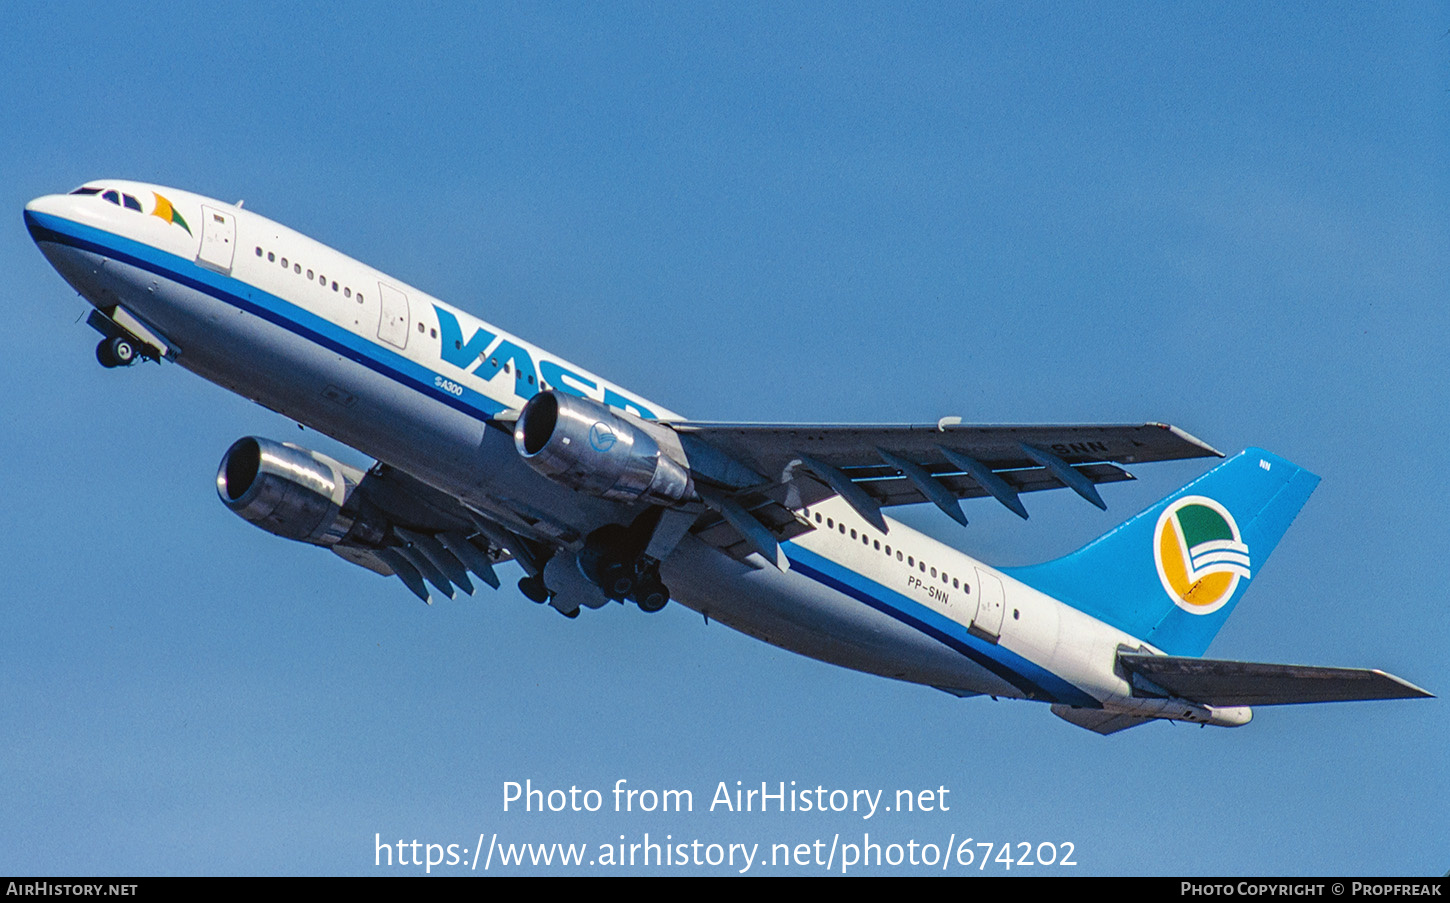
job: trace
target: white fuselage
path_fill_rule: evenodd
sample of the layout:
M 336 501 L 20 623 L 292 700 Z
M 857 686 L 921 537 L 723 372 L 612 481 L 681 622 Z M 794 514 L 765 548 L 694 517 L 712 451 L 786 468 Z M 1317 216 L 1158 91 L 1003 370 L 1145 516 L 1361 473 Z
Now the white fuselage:
M 163 196 L 187 225 L 90 196 L 48 195 L 26 207 L 33 236 L 55 268 L 98 309 L 119 304 L 165 339 L 177 364 L 416 477 L 505 524 L 568 546 L 594 528 L 639 510 L 568 489 L 538 474 L 522 460 L 508 431 L 489 424 L 493 416 L 516 410 L 545 386 L 657 419 L 684 418 L 252 211 L 174 189 L 137 183 L 102 182 L 139 197 Z M 837 497 L 798 512 L 816 527 L 783 545 L 790 569 L 737 560 L 690 536 L 660 566 L 675 600 L 753 637 L 837 665 L 957 692 L 1032 699 L 1160 716 L 1165 700 L 1135 698 L 1113 667 L 1118 647 L 1143 648 L 1145 643 L 893 520 L 884 535 Z M 1211 712 L 1199 709 L 1188 720 L 1212 720 Z

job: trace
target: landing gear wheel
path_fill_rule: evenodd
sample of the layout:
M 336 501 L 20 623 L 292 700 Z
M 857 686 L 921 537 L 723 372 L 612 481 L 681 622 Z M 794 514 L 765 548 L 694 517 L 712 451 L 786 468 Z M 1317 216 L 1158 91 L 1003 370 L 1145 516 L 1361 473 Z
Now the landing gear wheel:
M 627 598 L 633 593 L 636 583 L 636 576 L 633 567 L 629 564 L 618 561 L 607 561 L 600 567 L 600 579 L 599 583 L 605 594 L 613 598 L 620 599 Z
M 103 339 L 96 348 L 96 356 L 99 363 L 106 368 L 113 368 L 130 365 L 135 362 L 137 355 L 136 347 L 130 340 L 120 337 Z
M 537 576 L 523 577 L 518 582 L 518 588 L 525 596 L 534 602 L 541 604 L 547 601 L 549 597 L 549 591 L 542 578 Z
M 647 613 L 653 613 L 662 610 L 668 603 L 670 597 L 668 589 L 661 583 L 656 581 L 643 584 L 636 592 L 633 597 L 640 610 Z

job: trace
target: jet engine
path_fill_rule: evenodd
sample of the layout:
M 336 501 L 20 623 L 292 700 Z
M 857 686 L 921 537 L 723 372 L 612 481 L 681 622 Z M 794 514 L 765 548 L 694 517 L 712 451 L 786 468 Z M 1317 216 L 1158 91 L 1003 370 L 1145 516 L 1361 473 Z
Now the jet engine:
M 514 431 L 515 446 L 524 460 L 538 472 L 568 487 L 607 499 L 625 502 L 643 501 L 659 505 L 673 505 L 697 496 L 689 464 L 677 434 L 672 430 L 592 401 L 551 390 L 535 395 L 521 410 Z
M 354 517 L 343 509 L 364 474 L 318 452 L 253 436 L 236 441 L 223 456 L 217 475 L 217 491 L 224 504 L 243 519 L 277 536 L 330 548 L 345 539 L 354 528 Z

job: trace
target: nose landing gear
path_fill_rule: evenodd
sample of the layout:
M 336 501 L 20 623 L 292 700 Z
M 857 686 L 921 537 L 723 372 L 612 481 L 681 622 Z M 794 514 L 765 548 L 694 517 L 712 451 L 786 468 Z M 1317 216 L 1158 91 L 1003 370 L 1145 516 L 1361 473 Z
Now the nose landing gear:
M 159 361 L 172 355 L 170 346 L 125 309 L 119 306 L 91 310 L 86 320 L 87 324 L 102 334 L 103 338 L 96 348 L 96 358 L 101 365 L 109 369 L 131 365 L 142 358 Z
M 122 337 L 105 338 L 96 346 L 96 356 L 99 363 L 108 369 L 131 365 L 138 359 L 139 355 L 136 347 L 129 339 Z

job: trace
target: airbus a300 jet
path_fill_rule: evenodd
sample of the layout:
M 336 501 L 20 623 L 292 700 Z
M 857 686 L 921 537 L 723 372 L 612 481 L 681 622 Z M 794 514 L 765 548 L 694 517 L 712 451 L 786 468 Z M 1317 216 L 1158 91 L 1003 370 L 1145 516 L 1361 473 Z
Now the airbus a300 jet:
M 27 204 L 24 222 L 45 258 L 90 305 L 99 363 L 114 369 L 144 361 L 172 362 L 374 458 L 366 472 L 294 444 L 247 436 L 224 452 L 215 484 L 223 504 L 277 536 L 312 544 L 401 583 L 424 602 L 499 585 L 502 564 L 520 567 L 522 594 L 569 617 L 625 600 L 650 613 L 674 601 L 754 637 L 822 661 L 968 696 L 1038 700 L 1072 723 L 1106 735 L 1156 719 L 1226 726 L 1248 723 L 1253 705 L 1429 696 L 1425 691 L 1380 671 L 1250 663 L 1200 658 L 1318 482 L 1317 476 L 1270 452 L 1248 448 L 1071 555 L 1032 567 L 994 568 L 884 516 L 891 506 L 929 503 L 966 525 L 962 500 L 982 499 L 1026 517 L 1023 495 L 1062 488 L 1104 508 L 1098 485 L 1131 479 L 1124 466 L 1221 455 L 1200 440 L 1165 424 L 1048 426 L 968 425 L 953 417 L 914 425 L 703 423 L 678 414 L 252 211 L 171 187 L 102 179 Z

